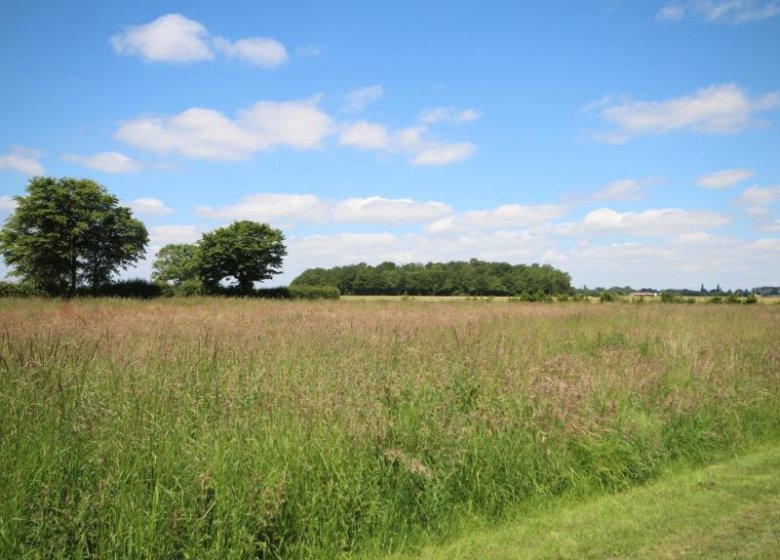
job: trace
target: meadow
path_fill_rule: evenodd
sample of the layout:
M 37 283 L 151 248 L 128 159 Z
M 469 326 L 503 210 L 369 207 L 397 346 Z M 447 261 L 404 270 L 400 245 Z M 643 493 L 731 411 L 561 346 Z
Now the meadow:
M 88 299 L 68 301 L 6 298 L 0 306 L 0 558 L 300 558 L 373 557 L 455 537 L 465 523 L 496 523 L 525 511 L 538 511 L 560 496 L 573 499 L 620 491 L 651 481 L 674 467 L 704 465 L 780 438 L 780 306 L 563 303 L 552 304 L 499 301 L 278 301 L 195 298 L 146 301 Z

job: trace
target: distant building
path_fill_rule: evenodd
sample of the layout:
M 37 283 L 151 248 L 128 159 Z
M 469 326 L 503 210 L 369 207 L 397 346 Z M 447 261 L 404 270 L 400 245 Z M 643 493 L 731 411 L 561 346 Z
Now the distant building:
M 636 291 L 629 294 L 633 297 L 655 297 L 659 294 L 657 292 L 647 291 Z

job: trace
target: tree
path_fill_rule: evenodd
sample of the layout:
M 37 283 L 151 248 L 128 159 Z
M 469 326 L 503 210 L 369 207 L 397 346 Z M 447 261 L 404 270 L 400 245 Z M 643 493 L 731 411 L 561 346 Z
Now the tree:
M 0 232 L 0 250 L 7 264 L 12 267 L 12 274 L 52 295 L 74 295 L 80 285 L 95 287 L 108 283 L 116 272 L 138 261 L 144 254 L 148 239 L 147 230 L 141 222 L 133 218 L 128 208 L 118 206 L 118 199 L 100 185 L 88 179 L 34 177 L 27 185 L 27 196 L 16 196 L 17 207 Z
M 266 280 L 279 273 L 286 250 L 283 233 L 267 224 L 248 221 L 237 221 L 229 226 L 217 229 L 203 235 L 199 243 L 199 253 L 198 266 L 201 279 L 206 287 L 215 291 L 223 280 L 234 280 L 242 294 L 251 293 L 255 282 Z
M 187 281 L 197 280 L 199 276 L 198 261 L 198 249 L 196 245 L 188 244 L 169 244 L 159 250 L 152 266 L 151 279 L 157 283 L 178 286 Z

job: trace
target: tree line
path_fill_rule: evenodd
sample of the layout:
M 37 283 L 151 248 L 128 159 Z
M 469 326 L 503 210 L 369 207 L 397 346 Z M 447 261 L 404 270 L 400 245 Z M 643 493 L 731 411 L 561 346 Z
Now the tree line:
M 292 281 L 291 286 L 303 285 L 312 286 L 327 285 L 336 286 L 342 294 L 353 295 L 455 295 L 484 296 L 549 295 L 568 294 L 571 290 L 571 280 L 570 275 L 549 265 L 514 265 L 503 262 L 487 262 L 475 259 L 468 261 L 455 261 L 444 263 L 410 264 L 398 265 L 389 261 L 374 267 L 364 263 L 326 269 L 322 268 L 307 269 Z

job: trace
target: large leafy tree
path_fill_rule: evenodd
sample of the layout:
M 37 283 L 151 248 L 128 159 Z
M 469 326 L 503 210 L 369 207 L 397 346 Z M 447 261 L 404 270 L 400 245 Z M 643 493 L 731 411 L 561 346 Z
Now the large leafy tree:
M 16 196 L 17 207 L 0 232 L 0 250 L 7 264 L 13 268 L 11 273 L 53 295 L 73 295 L 80 285 L 95 287 L 108 283 L 116 272 L 138 261 L 144 254 L 148 239 L 147 230 L 141 222 L 133 218 L 130 209 L 118 205 L 118 199 L 97 183 L 86 179 L 34 177 L 28 184 L 26 196 Z
M 153 263 L 151 277 L 154 282 L 179 286 L 184 282 L 197 280 L 199 272 L 198 267 L 198 250 L 197 245 L 183 244 L 170 244 L 163 247 L 159 250 Z
M 226 227 L 220 228 L 203 235 L 199 243 L 198 263 L 201 280 L 205 286 L 213 290 L 217 288 L 222 281 L 235 281 L 241 293 L 249 293 L 253 288 L 254 283 L 266 280 L 279 273 L 286 253 L 283 233 L 267 224 L 248 221 L 238 221 Z

